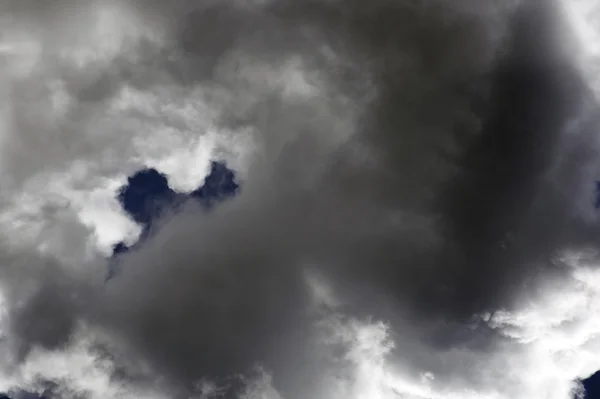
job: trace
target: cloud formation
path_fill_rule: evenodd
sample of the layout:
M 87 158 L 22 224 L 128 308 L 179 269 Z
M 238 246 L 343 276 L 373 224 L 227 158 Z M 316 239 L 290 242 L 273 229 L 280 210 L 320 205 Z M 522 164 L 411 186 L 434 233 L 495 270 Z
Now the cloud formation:
M 553 2 L 431 1 L 278 0 L 264 1 L 104 1 L 5 2 L 0 12 L 11 23 L 1 24 L 2 89 L 0 165 L 3 311 L 4 389 L 46 390 L 50 382 L 59 397 L 216 397 L 220 394 L 248 398 L 568 398 L 578 389 L 575 380 L 600 368 L 592 356 L 599 331 L 595 323 L 595 250 L 599 229 L 594 203 L 597 149 L 594 132 L 598 118 L 593 88 L 569 49 L 568 23 Z M 115 192 L 131 172 L 151 166 L 168 175 L 171 188 L 189 192 L 204 179 L 212 158 L 229 162 L 243 186 L 239 195 L 207 212 L 192 204 L 159 220 L 161 228 L 134 251 L 123 254 L 121 274 L 104 286 L 107 249 L 120 240 L 134 241 L 140 229 L 118 206 Z

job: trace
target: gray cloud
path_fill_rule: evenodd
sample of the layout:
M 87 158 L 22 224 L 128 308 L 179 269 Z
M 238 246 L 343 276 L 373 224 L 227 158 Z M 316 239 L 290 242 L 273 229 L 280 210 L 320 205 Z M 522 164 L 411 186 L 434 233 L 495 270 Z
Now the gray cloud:
M 159 44 L 139 40 L 131 51 L 95 68 L 74 72 L 57 66 L 74 102 L 73 115 L 89 124 L 124 86 L 150 92 L 166 88 L 175 95 L 197 86 L 220 127 L 247 128 L 255 146 L 240 195 L 208 214 L 191 208 L 166 220 L 161 231 L 139 250 L 124 257 L 123 273 L 103 289 L 91 273 L 40 265 L 38 259 L 26 258 L 24 268 L 5 261 L 2 282 L 6 285 L 10 328 L 22 352 L 38 345 L 51 350 L 66 345 L 82 323 L 101 330 L 122 353 L 147 361 L 152 369 L 184 393 L 203 377 L 222 378 L 250 370 L 258 361 L 274 372 L 274 384 L 286 398 L 303 398 L 328 359 L 316 357 L 314 324 L 320 315 L 306 281 L 306 270 L 316 273 L 331 286 L 345 313 L 388 319 L 397 337 L 414 345 L 397 351 L 414 369 L 433 369 L 442 379 L 484 389 L 488 377 L 477 372 L 477 360 L 455 371 L 453 365 L 437 363 L 445 350 L 466 349 L 478 355 L 506 345 L 506 339 L 475 316 L 511 307 L 539 283 L 566 272 L 552 260 L 561 250 L 593 247 L 598 231 L 594 216 L 584 209 L 593 202 L 589 176 L 596 150 L 588 138 L 592 122 L 576 119 L 592 99 L 563 51 L 552 6 L 539 2 L 520 6 L 515 13 L 492 6 L 491 2 L 279 1 L 253 5 L 224 2 L 131 2 L 146 22 L 167 33 Z M 34 137 L 47 129 L 42 122 L 30 128 L 31 114 L 41 107 L 23 101 L 17 112 Z M 71 8 L 62 6 L 49 17 L 20 3 L 15 15 L 63 21 Z M 22 139 L 22 152 L 41 157 L 23 175 L 64 158 L 49 159 Z M 284 68 L 287 60 L 301 59 L 299 70 L 312 80 L 292 86 L 294 68 Z M 286 95 L 286 89 L 300 91 L 299 86 L 313 88 L 301 94 Z M 106 142 L 89 149 L 95 154 L 110 145 Z

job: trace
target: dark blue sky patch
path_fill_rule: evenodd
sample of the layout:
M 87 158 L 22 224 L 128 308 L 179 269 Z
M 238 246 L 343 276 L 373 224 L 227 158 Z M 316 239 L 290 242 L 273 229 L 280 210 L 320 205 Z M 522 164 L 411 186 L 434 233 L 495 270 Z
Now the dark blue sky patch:
M 235 175 L 233 171 L 227 168 L 227 167 L 224 163 L 214 162 L 211 165 L 211 169 L 202 186 L 193 191 L 190 195 L 190 197 L 199 201 L 208 207 L 224 199 L 235 195 L 238 191 L 239 187 L 235 180 Z
M 586 392 L 586 399 L 600 399 L 600 370 L 582 381 L 584 388 Z
M 177 202 L 181 200 L 182 195 L 172 190 L 169 186 L 166 176 L 153 169 L 145 169 L 135 173 L 134 175 L 128 178 L 127 185 L 120 188 L 117 198 L 122 207 L 133 220 L 144 227 L 150 226 L 153 220 L 160 216 L 165 210 L 173 207 Z

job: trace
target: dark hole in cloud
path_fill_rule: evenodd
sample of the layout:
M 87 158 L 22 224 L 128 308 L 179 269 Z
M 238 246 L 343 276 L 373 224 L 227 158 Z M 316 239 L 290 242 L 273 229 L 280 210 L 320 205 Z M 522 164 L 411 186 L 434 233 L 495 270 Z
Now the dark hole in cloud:
M 600 399 L 600 370 L 586 379 L 582 380 L 582 383 L 586 393 L 585 399 Z
M 209 173 L 205 179 L 204 184 L 188 194 L 178 193 L 169 187 L 167 177 L 156 170 L 151 168 L 138 171 L 132 176 L 128 178 L 128 183 L 119 190 L 118 199 L 123 208 L 131 218 L 142 226 L 144 232 L 143 236 L 151 230 L 153 222 L 162 216 L 165 211 L 172 210 L 188 199 L 195 199 L 208 208 L 216 202 L 236 194 L 239 187 L 235 180 L 235 175 L 224 163 L 212 161 Z M 122 246 L 123 242 L 116 245 Z

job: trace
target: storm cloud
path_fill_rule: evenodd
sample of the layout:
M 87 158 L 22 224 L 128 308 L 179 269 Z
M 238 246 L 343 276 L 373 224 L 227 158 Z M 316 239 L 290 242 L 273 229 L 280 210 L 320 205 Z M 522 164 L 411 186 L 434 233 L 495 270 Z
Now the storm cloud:
M 278 398 L 493 398 L 567 398 L 578 388 L 572 380 L 594 370 L 592 361 L 561 377 L 567 366 L 546 370 L 532 323 L 545 331 L 575 320 L 575 309 L 549 304 L 554 293 L 568 299 L 590 294 L 599 228 L 594 202 L 598 144 L 595 137 L 598 115 L 594 91 L 575 59 L 575 38 L 558 2 L 424 1 L 286 0 L 244 1 L 112 1 L 7 2 L 1 6 L 3 46 L 0 177 L 1 193 L 3 322 L 6 389 L 45 389 L 50 380 L 58 397 L 213 397 L 217 395 Z M 206 175 L 211 160 L 224 160 L 236 173 L 241 192 L 208 211 L 191 201 L 153 223 L 153 234 L 120 258 L 120 273 L 105 285 L 106 247 L 124 239 L 134 242 L 139 229 L 116 204 L 117 188 L 139 167 L 157 167 L 179 191 L 191 191 Z M 600 332 L 592 329 L 589 338 L 573 339 L 581 349 Z M 64 362 L 63 374 L 42 365 Z

